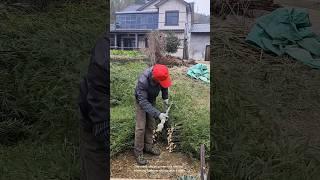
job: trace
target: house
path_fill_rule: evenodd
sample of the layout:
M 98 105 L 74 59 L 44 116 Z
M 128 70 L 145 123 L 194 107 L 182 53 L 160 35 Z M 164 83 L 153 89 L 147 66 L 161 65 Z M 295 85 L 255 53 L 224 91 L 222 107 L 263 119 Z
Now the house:
M 190 58 L 195 59 L 205 59 L 205 54 L 207 45 L 208 46 L 210 46 L 210 24 L 193 24 L 191 30 L 190 45 L 189 50 L 189 54 Z
M 183 0 L 150 0 L 142 4 L 133 4 L 120 11 L 115 13 L 116 17 L 115 24 L 110 25 L 110 32 L 111 48 L 116 49 L 139 49 L 148 47 L 146 36 L 147 33 L 156 30 L 158 30 L 162 32 L 173 31 L 181 41 L 178 51 L 172 55 L 187 59 L 191 58 L 194 59 L 204 59 L 205 46 L 210 42 L 210 31 L 209 24 L 203 25 L 195 24 L 193 23 L 194 3 L 189 3 Z M 201 41 L 196 41 L 200 39 Z

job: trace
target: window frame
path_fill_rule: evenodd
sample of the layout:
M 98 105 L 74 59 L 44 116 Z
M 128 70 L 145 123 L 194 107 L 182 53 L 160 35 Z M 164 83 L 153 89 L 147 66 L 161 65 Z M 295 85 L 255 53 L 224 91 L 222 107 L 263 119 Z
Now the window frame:
M 155 13 L 130 13 L 126 14 L 120 14 L 116 16 L 116 23 L 120 24 L 119 25 L 119 29 L 157 29 L 158 27 L 158 20 L 159 14 Z
M 165 26 L 179 26 L 179 10 L 171 10 L 169 11 L 165 11 Z M 175 24 L 168 24 L 168 20 L 166 19 L 168 19 L 168 15 L 167 14 L 169 13 L 177 13 L 177 23 Z

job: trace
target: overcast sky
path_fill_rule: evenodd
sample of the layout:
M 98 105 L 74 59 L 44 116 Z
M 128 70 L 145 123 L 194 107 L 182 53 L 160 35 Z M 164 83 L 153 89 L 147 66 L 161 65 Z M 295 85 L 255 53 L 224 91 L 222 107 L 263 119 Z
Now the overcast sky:
M 203 14 L 210 15 L 210 0 L 184 0 L 187 2 L 194 2 L 195 4 L 195 12 L 201 13 Z

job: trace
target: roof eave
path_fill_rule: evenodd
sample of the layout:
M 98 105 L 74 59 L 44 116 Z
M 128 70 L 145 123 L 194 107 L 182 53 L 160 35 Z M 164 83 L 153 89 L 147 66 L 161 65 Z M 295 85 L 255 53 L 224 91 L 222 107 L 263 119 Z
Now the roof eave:
M 126 33 L 130 33 L 145 32 L 150 32 L 154 30 L 151 29 L 115 29 L 109 32 L 115 32 L 113 33 L 119 32 Z
M 156 13 L 159 11 L 121 11 L 119 12 L 115 12 L 115 14 L 130 14 L 143 13 L 147 13 L 145 14 L 150 13 Z
M 158 0 L 152 0 L 150 1 L 139 8 L 138 7 L 137 11 L 141 11 L 156 1 Z
M 156 7 L 158 7 L 162 5 L 163 4 L 169 0 L 164 0 L 162 1 L 158 2 L 160 3 L 155 4 Z M 179 0 L 182 1 L 185 5 L 189 6 L 190 9 L 191 7 L 190 3 L 187 2 L 183 0 Z
M 191 33 L 210 33 L 210 31 L 191 31 Z

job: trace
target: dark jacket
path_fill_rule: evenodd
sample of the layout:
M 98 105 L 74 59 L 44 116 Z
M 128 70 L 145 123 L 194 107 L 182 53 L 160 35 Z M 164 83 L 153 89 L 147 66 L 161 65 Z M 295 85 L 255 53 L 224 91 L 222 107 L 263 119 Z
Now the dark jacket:
M 87 75 L 83 78 L 80 84 L 79 106 L 80 108 L 81 119 L 80 123 L 86 131 L 90 131 L 102 142 L 108 147 L 109 139 L 109 121 L 110 117 L 109 108 L 109 81 L 110 83 L 109 74 L 109 38 L 106 32 L 102 37 L 98 39 L 94 48 L 92 49 L 90 63 L 88 69 Z
M 161 84 L 156 84 L 152 79 L 152 71 L 153 67 L 149 67 L 151 68 L 148 68 L 139 76 L 137 84 L 135 90 L 135 96 L 137 101 L 144 111 L 146 112 L 155 118 L 159 116 L 161 112 L 151 105 L 154 104 L 156 100 L 157 95 L 158 97 L 160 90 L 162 93 L 162 99 L 168 99 L 168 88 L 163 88 L 159 85 Z

